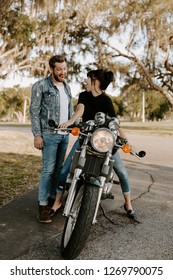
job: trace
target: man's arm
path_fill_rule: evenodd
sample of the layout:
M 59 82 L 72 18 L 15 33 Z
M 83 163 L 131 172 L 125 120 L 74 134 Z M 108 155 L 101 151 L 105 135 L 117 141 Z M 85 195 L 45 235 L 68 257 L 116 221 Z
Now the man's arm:
M 31 95 L 30 114 L 31 122 L 32 132 L 34 136 L 34 147 L 41 150 L 43 147 L 43 139 L 41 135 L 41 131 L 40 114 L 41 108 L 42 92 L 39 84 L 38 82 L 33 85 Z
M 40 85 L 38 82 L 34 84 L 32 88 L 31 95 L 30 113 L 31 124 L 32 130 L 34 136 L 41 136 L 41 130 L 40 113 L 41 109 L 42 93 Z

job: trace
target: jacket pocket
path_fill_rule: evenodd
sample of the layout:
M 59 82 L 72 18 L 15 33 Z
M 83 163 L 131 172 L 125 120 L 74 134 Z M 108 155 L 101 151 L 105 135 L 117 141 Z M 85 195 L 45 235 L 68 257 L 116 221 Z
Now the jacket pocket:
M 43 97 L 43 102 L 47 105 L 48 105 L 52 106 L 55 102 L 55 94 L 52 92 L 44 92 Z

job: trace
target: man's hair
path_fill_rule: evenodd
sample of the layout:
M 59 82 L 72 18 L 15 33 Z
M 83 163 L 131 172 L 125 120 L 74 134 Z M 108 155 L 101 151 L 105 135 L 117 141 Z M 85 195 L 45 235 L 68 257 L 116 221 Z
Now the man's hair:
M 49 62 L 49 66 L 54 69 L 55 67 L 55 63 L 58 62 L 56 63 L 61 63 L 66 62 L 66 57 L 63 55 L 54 55 L 54 56 L 50 58 Z
M 91 78 L 91 80 L 99 80 L 100 84 L 100 88 L 101 90 L 105 90 L 112 81 L 113 81 L 114 77 L 114 76 L 112 71 L 107 71 L 102 69 L 98 69 L 96 70 L 92 70 L 87 73 L 87 76 Z

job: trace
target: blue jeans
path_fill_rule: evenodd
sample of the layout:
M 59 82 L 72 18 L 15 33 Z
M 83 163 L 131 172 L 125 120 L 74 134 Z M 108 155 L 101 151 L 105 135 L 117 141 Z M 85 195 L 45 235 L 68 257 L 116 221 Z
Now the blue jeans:
M 119 179 L 121 187 L 123 194 L 131 193 L 130 192 L 130 186 L 128 174 L 123 162 L 118 152 L 117 152 L 112 156 L 115 160 L 113 168 Z M 76 149 L 80 147 L 78 139 L 74 144 L 63 166 L 61 170 L 60 179 L 60 185 L 64 186 L 67 178 L 67 176 L 70 170 L 70 168 L 72 157 Z
M 43 138 L 44 146 L 42 152 L 42 167 L 39 186 L 39 192 L 38 196 L 39 204 L 42 205 L 47 205 L 48 198 L 49 196 L 54 197 L 55 197 L 56 193 L 56 189 L 58 188 L 59 184 L 59 177 L 60 173 L 63 163 L 68 144 L 69 139 L 69 135 L 61 135 L 56 133 L 50 132 L 44 132 L 43 134 Z
M 61 170 L 59 182 L 60 187 L 61 186 L 65 186 L 65 181 L 66 183 L 67 176 L 70 170 L 70 167 L 73 155 L 74 155 L 75 150 L 80 148 L 79 142 L 78 139 L 77 139 L 72 148 L 66 159 L 64 164 Z M 59 191 L 60 193 L 60 188 Z
M 128 174 L 125 166 L 124 165 L 124 164 L 118 152 L 117 152 L 112 156 L 115 160 L 113 168 L 119 179 L 121 187 L 123 194 L 131 193 L 130 192 L 130 186 Z

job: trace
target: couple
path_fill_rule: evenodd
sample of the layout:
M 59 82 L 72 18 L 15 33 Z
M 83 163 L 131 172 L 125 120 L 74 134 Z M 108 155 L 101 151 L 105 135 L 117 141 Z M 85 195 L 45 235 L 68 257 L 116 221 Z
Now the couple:
M 48 223 L 52 222 L 52 217 L 61 206 L 61 201 L 63 193 L 63 182 L 65 182 L 70 166 L 71 159 L 78 144 L 78 140 L 74 145 L 67 159 L 63 165 L 65 155 L 69 139 L 68 133 L 64 132 L 53 133 L 48 124 L 48 119 L 53 119 L 62 128 L 66 128 L 82 117 L 83 121 L 92 120 L 97 112 L 103 112 L 112 117 L 116 116 L 112 102 L 109 96 L 104 92 L 108 86 L 113 80 L 113 72 L 100 69 L 96 70 L 92 70 L 87 73 L 87 78 L 85 81 L 86 91 L 80 93 L 75 114 L 73 110 L 71 90 L 65 79 L 67 75 L 67 65 L 66 58 L 61 55 L 55 55 L 49 60 L 50 74 L 49 76 L 35 83 L 32 88 L 30 112 L 32 130 L 34 137 L 34 146 L 38 149 L 42 150 L 42 167 L 39 186 L 39 192 L 38 196 L 39 206 L 38 220 L 42 223 Z M 118 152 L 114 156 L 115 160 L 114 169 L 119 179 L 124 198 L 124 208 L 129 218 L 135 218 L 135 213 L 131 205 L 130 190 L 130 186 L 127 171 L 122 161 Z M 122 128 L 119 128 L 119 133 L 122 138 L 126 138 Z

